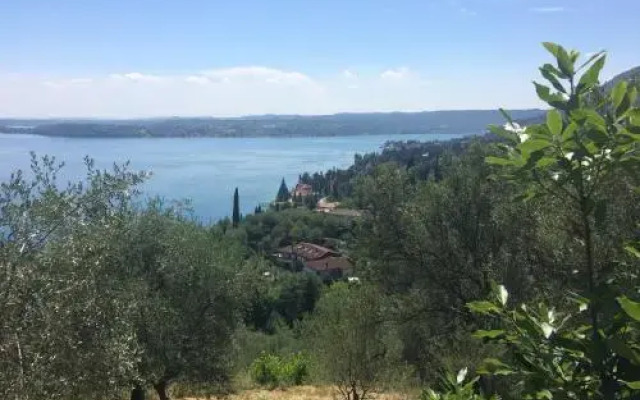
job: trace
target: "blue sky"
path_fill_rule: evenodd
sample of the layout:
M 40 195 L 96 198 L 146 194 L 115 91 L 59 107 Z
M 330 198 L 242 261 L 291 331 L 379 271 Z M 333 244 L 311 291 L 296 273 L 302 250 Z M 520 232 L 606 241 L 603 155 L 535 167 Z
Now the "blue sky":
M 605 49 L 610 52 L 605 78 L 640 63 L 640 0 L 266 0 L 260 1 L 178 0 L 8 0 L 0 2 L 0 116 L 71 117 L 123 117 L 171 115 L 239 115 L 269 113 L 295 113 L 308 114 L 357 111 L 423 110 L 538 106 L 530 81 L 537 78 L 537 66 L 548 59 L 539 42 L 550 40 L 587 52 Z

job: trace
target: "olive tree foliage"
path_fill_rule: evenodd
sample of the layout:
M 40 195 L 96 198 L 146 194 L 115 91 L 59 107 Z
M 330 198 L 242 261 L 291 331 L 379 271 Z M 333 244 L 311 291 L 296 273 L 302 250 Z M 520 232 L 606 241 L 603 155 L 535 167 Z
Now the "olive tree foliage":
M 145 174 L 131 173 L 126 166 L 115 165 L 111 171 L 97 170 L 92 160 L 86 159 L 87 175 L 83 181 L 62 187 L 57 180 L 61 166 L 53 158 L 32 156 L 31 173 L 19 171 L 11 175 L 9 181 L 0 185 L 0 397 L 4 399 L 102 399 L 119 392 L 135 374 L 137 347 L 134 328 L 129 317 L 136 305 L 127 282 L 120 280 L 118 257 L 112 242 L 106 239 L 119 234 L 131 209 L 131 198 Z
M 328 380 L 337 387 L 339 392 L 345 400 L 364 400 L 382 388 L 391 370 L 398 366 L 399 348 L 392 325 L 388 321 L 381 295 L 374 287 L 365 285 L 349 285 L 345 283 L 335 283 L 321 298 L 312 317 L 307 323 L 305 333 L 310 339 L 311 351 Z
M 235 242 L 221 235 L 214 234 L 197 223 L 186 219 L 172 210 L 152 206 L 135 216 L 129 223 L 130 228 L 122 240 L 125 245 L 123 255 L 128 261 L 130 279 L 136 283 L 139 298 L 133 319 L 141 355 L 138 365 L 140 387 L 153 386 L 162 400 L 169 398 L 169 386 L 176 382 L 224 386 L 228 383 L 232 360 L 233 334 L 241 316 L 239 312 L 245 296 L 240 291 L 243 281 L 252 277 L 251 270 L 244 258 L 244 250 Z

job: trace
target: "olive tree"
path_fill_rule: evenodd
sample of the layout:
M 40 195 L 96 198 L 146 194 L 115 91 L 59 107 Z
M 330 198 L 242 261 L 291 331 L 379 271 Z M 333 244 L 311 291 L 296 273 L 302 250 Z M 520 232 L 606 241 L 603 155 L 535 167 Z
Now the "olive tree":
M 215 235 L 197 223 L 184 218 L 179 213 L 151 206 L 150 208 L 134 217 L 126 236 L 122 238 L 123 246 L 123 257 L 128 260 L 130 279 L 138 283 L 138 299 L 134 319 L 141 358 L 137 365 L 140 379 L 137 384 L 141 386 L 152 385 L 161 400 L 169 399 L 169 385 L 176 382 L 212 385 L 227 385 L 231 363 L 230 356 L 233 349 L 233 334 L 240 317 L 242 294 L 236 289 L 245 269 L 244 253 L 237 243 L 221 235 Z
M 308 323 L 306 333 L 309 337 L 312 351 L 329 381 L 336 386 L 345 400 L 364 400 L 379 390 L 392 369 L 397 365 L 399 345 L 395 341 L 392 327 L 387 320 L 379 292 L 373 287 L 357 284 L 335 283 L 321 298 L 312 319 Z
M 39 159 L 33 155 L 31 173 L 19 171 L 11 175 L 9 181 L 0 185 L 0 397 L 7 399 L 97 399 L 120 393 L 135 373 L 134 367 L 137 351 L 134 328 L 129 317 L 135 305 L 127 284 L 119 279 L 117 258 L 110 238 L 118 235 L 130 210 L 131 198 L 144 175 L 129 172 L 126 166 L 116 166 L 110 171 L 98 171 L 91 160 L 86 159 L 87 171 L 86 180 L 63 187 L 56 180 L 62 165 L 48 157 Z

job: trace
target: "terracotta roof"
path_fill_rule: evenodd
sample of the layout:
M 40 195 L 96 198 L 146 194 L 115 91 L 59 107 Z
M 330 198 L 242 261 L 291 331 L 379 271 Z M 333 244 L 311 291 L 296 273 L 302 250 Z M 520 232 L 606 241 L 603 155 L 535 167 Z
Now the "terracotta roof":
M 340 254 L 328 248 L 310 243 L 302 242 L 292 246 L 286 246 L 277 250 L 281 253 L 295 253 L 299 257 L 303 259 L 308 261 L 313 260 L 317 260 L 328 256 L 335 255 Z
M 305 267 L 317 272 L 338 270 L 345 271 L 351 269 L 353 266 L 349 260 L 345 257 L 330 257 L 322 259 L 304 262 Z

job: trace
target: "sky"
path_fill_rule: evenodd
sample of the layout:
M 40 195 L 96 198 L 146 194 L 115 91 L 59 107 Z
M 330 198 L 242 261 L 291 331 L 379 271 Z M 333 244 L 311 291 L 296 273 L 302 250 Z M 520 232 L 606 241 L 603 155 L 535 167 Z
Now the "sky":
M 640 0 L 185 0 L 0 0 L 0 117 L 65 117 L 120 118 L 172 116 L 234 116 L 258 114 L 327 114 L 341 112 L 404 111 L 541 107 L 530 82 L 538 78 L 537 67 L 550 59 L 539 43 L 550 40 L 586 53 L 608 50 L 608 60 L 603 79 L 640 64 Z

